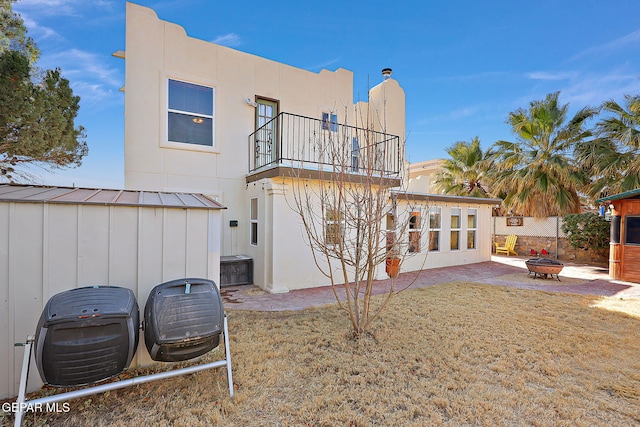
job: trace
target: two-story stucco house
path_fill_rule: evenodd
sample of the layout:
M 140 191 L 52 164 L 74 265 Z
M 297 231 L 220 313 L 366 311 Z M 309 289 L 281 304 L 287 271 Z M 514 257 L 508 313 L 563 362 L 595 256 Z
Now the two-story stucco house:
M 270 292 L 285 292 L 292 289 L 325 285 L 329 282 L 315 267 L 309 247 L 305 244 L 299 218 L 290 207 L 291 199 L 284 181 L 292 178 L 292 170 L 310 180 L 323 179 L 316 171 L 331 167 L 318 140 L 320 134 L 356 132 L 360 116 L 364 110 L 384 118 L 384 128 L 377 126 L 376 143 L 385 146 L 385 170 L 392 186 L 401 186 L 405 144 L 405 92 L 386 68 L 381 83 L 369 90 L 367 101 L 354 102 L 353 73 L 347 70 L 311 72 L 188 36 L 181 26 L 159 19 L 153 10 L 127 2 L 125 66 L 125 185 L 127 189 L 202 193 L 214 198 L 228 208 L 223 214 L 221 237 L 221 256 L 246 255 L 253 260 L 253 283 Z M 496 201 L 428 195 L 415 190 L 412 197 L 430 201 L 430 211 L 421 213 L 420 229 L 412 232 L 426 242 L 430 239 L 427 267 L 477 262 L 490 259 L 490 227 L 491 207 Z M 356 174 L 360 141 L 355 137 L 348 137 Z M 406 270 L 420 268 L 422 262 L 408 260 L 402 267 Z

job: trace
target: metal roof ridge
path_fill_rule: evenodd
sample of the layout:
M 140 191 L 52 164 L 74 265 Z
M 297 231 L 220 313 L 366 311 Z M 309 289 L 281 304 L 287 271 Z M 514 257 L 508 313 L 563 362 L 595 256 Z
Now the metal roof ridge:
M 7 191 L 2 194 L 8 194 L 30 188 L 36 188 L 35 186 L 31 185 L 23 185 L 17 184 L 19 185 L 7 183 L 4 183 L 0 186 L 3 187 L 8 188 L 8 191 Z
M 90 200 L 91 199 L 105 190 L 99 189 L 94 189 L 96 190 L 84 199 L 82 200 L 85 202 L 89 202 Z
M 213 198 L 201 193 L 200 193 L 195 194 L 194 192 L 194 197 L 195 197 L 205 206 L 207 206 L 209 202 L 210 203 L 214 203 L 218 206 L 223 209 L 227 209 L 227 207 L 223 205 L 218 201 Z M 201 200 L 204 198 L 206 201 Z
M 103 205 L 130 206 L 140 206 L 172 208 L 215 209 L 227 209 L 216 200 L 200 193 L 150 191 L 118 189 L 101 189 L 91 188 L 32 185 L 0 183 L 0 202 L 22 202 L 41 203 Z M 134 201 L 137 193 L 137 202 Z M 96 200 L 104 197 L 105 200 Z M 112 195 L 108 192 L 116 193 Z
M 602 198 L 596 200 L 597 203 L 601 203 L 603 202 L 617 200 L 627 198 L 631 196 L 639 195 L 640 193 L 640 188 L 633 190 L 631 190 L 614 195 L 609 196 Z
M 64 197 L 80 190 L 80 188 L 72 188 L 74 189 L 70 189 L 70 191 L 67 191 L 49 199 L 46 201 L 53 201 L 59 198 Z M 56 188 L 60 188 L 62 187 L 58 187 Z M 40 194 L 42 193 L 37 193 Z
M 188 202 L 181 196 L 185 194 L 183 193 L 174 193 L 179 200 L 184 204 L 182 205 L 189 206 Z
M 118 201 L 124 192 L 126 190 L 119 190 L 112 200 L 111 203 L 117 204 L 118 202 Z

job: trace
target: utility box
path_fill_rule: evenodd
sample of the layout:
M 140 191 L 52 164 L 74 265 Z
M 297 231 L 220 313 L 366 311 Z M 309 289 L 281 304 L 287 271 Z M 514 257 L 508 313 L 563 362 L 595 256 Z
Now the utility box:
M 253 284 L 253 258 L 243 255 L 235 255 L 233 256 L 220 256 L 220 283 L 221 287 L 227 286 Z
M 120 373 L 129 366 L 137 349 L 139 333 L 139 312 L 134 293 L 129 289 L 112 286 L 92 286 L 69 290 L 57 294 L 50 298 L 42 313 L 37 326 L 35 345 L 35 358 L 39 373 L 43 381 L 53 386 L 65 387 L 91 384 L 107 379 Z
M 152 359 L 156 361 L 173 362 L 182 361 L 194 358 L 206 353 L 215 348 L 219 345 L 219 339 L 223 329 L 224 313 L 221 296 L 215 283 L 211 280 L 195 278 L 175 280 L 158 285 L 151 291 L 145 307 L 144 316 L 144 331 L 146 347 Z

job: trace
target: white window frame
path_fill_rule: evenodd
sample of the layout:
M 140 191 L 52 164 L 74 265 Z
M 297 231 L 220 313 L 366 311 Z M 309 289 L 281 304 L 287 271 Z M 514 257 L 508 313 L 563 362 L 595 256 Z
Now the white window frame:
M 257 197 L 255 197 L 250 199 L 250 230 L 249 234 L 250 240 L 249 242 L 251 246 L 258 246 L 259 238 L 258 240 L 259 222 L 259 202 Z M 253 205 L 255 200 L 255 206 Z
M 338 115 L 332 112 L 328 112 L 324 111 L 326 112 L 322 112 L 322 126 L 321 126 L 323 130 L 329 130 L 332 132 L 338 132 Z
M 421 210 L 417 210 L 412 210 L 410 213 L 408 228 L 408 253 L 421 253 L 422 224 L 423 222 Z M 415 238 L 412 238 L 412 236 L 417 234 L 417 246 L 413 245 L 412 242 Z M 416 222 L 412 222 L 412 218 L 417 218 Z
M 460 251 L 462 231 L 462 210 L 459 208 L 451 208 L 450 213 L 450 251 Z M 457 242 L 458 247 L 454 249 L 453 244 L 454 241 L 453 236 L 456 232 L 458 237 Z M 453 218 L 457 216 L 458 220 L 458 227 L 454 227 L 453 222 Z M 458 215 L 454 215 L 455 212 Z
M 333 209 L 327 209 L 325 213 L 325 244 L 329 246 L 338 246 L 344 238 L 344 227 L 345 229 L 344 212 L 341 216 L 340 213 L 333 213 L 337 210 Z M 337 235 L 337 240 L 331 240 L 329 236 L 333 236 L 337 234 L 329 231 L 330 227 L 336 225 L 338 226 Z
M 433 206 L 429 208 L 429 243 L 428 247 L 430 252 L 441 252 L 442 220 L 442 208 L 438 206 Z M 432 227 L 432 215 L 438 214 L 439 221 L 437 227 Z M 434 233 L 438 236 L 437 243 L 438 247 L 432 250 L 432 237 Z
M 215 141 L 215 125 L 216 91 L 216 87 L 210 84 L 206 84 L 187 80 L 182 78 L 176 78 L 167 76 L 166 81 L 166 101 L 165 118 L 166 122 L 165 131 L 164 145 L 169 147 L 176 148 L 199 151 L 215 151 L 216 144 Z M 194 112 L 170 108 L 170 83 L 171 81 L 193 85 L 211 89 L 212 95 L 212 109 L 211 114 L 205 114 L 198 112 Z M 192 116 L 194 120 L 199 119 L 206 119 L 211 120 L 211 145 L 200 144 L 182 141 L 171 141 L 169 137 L 170 131 L 169 115 L 172 113 L 181 114 L 183 115 Z
M 354 172 L 358 172 L 360 168 L 359 163 L 360 152 L 359 141 L 357 137 L 352 137 L 351 144 L 351 171 Z
M 640 216 L 635 214 L 624 215 L 624 229 L 625 231 L 623 236 L 625 245 L 634 246 L 640 246 L 640 241 L 638 238 L 637 233 L 635 233 L 635 227 L 631 227 L 631 223 L 630 225 L 629 222 L 633 222 L 635 226 L 636 221 Z
M 467 211 L 467 250 L 477 250 L 477 241 L 478 219 L 478 209 L 474 208 L 469 208 Z M 473 224 L 469 223 L 472 216 L 474 219 Z M 472 243 L 472 246 L 469 244 Z

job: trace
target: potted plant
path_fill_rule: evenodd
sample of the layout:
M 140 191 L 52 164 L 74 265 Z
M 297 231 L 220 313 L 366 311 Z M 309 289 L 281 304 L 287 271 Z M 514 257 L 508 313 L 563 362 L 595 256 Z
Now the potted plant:
M 395 278 L 399 275 L 400 269 L 401 260 L 400 258 L 396 256 L 391 256 L 393 257 L 387 257 L 386 260 L 386 272 L 390 278 Z

